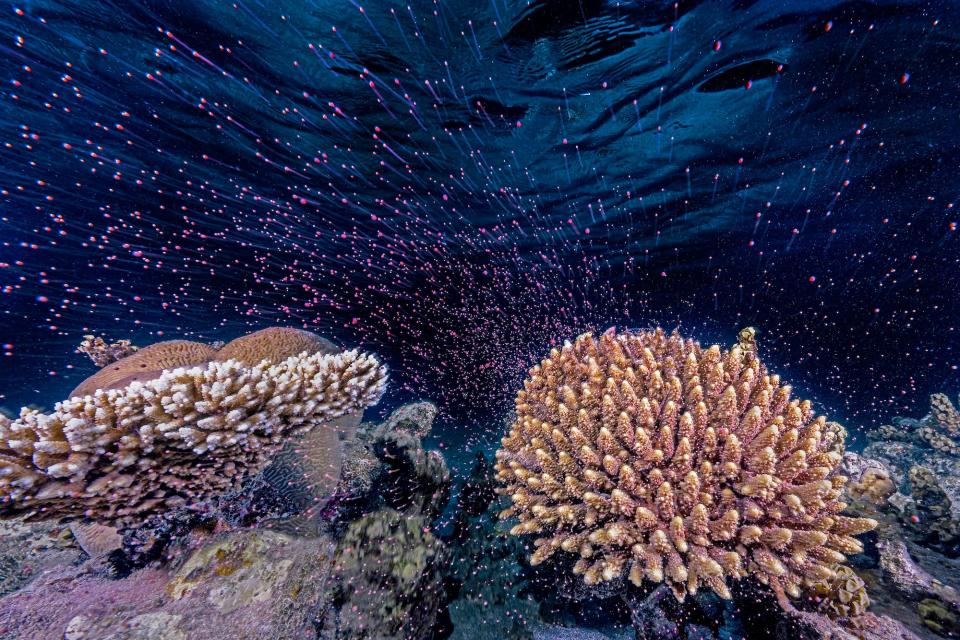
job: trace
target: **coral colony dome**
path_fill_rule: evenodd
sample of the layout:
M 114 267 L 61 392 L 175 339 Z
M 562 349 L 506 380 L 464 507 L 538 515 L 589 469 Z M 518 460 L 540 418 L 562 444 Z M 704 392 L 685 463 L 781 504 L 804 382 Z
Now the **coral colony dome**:
M 2 640 L 936 640 L 960 637 L 960 215 L 960 3 L 911 0 L 366 0 L 123 0 L 27 0 L 0 4 L 0 623 Z

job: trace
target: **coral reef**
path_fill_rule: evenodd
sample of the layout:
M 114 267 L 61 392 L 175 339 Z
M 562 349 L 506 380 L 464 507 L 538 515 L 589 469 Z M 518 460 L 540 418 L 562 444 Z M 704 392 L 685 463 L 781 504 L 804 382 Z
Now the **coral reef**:
M 0 596 L 16 591 L 38 575 L 56 566 L 73 564 L 83 557 L 82 551 L 74 544 L 68 529 L 55 523 L 27 523 L 18 519 L 0 521 Z
M 953 456 L 960 456 L 960 414 L 946 394 L 938 393 L 930 396 L 931 412 L 920 421 L 903 418 L 894 419 L 896 426 L 883 425 L 866 435 L 873 441 L 899 441 L 916 444 L 942 454 Z
M 374 357 L 353 350 L 338 354 L 304 353 L 270 365 L 267 359 L 249 367 L 233 359 L 189 368 L 164 371 L 158 378 L 61 402 L 48 414 L 25 408 L 17 420 L 0 423 L 0 496 L 3 500 L 0 511 L 5 516 L 23 514 L 32 519 L 83 518 L 121 527 L 134 526 L 150 514 L 196 503 L 237 485 L 245 476 L 259 472 L 290 436 L 309 431 L 321 422 L 360 409 L 379 400 L 385 386 L 386 370 Z M 161 358 L 148 347 L 116 364 L 135 359 Z M 183 345 L 176 352 L 195 354 L 195 348 Z M 173 356 L 165 354 L 162 362 L 169 362 Z
M 450 474 L 443 457 L 437 451 L 424 451 L 420 439 L 411 432 L 401 431 L 391 431 L 374 441 L 374 449 L 384 468 L 376 487 L 390 507 L 404 513 L 424 514 L 431 520 L 437 517 L 450 498 Z
M 401 640 L 409 638 L 427 638 L 444 601 L 444 592 L 438 569 L 445 560 L 445 547 L 430 533 L 428 521 L 421 517 L 406 517 L 392 510 L 382 510 L 364 517 L 350 525 L 338 547 L 334 564 L 338 582 L 334 592 L 334 609 L 325 613 L 321 626 L 321 637 L 330 637 L 339 640 Z
M 429 434 L 437 408 L 428 402 L 418 402 L 400 407 L 381 423 L 361 425 L 357 432 L 356 440 L 347 444 L 342 471 L 344 482 L 341 486 L 353 502 L 359 502 L 366 511 L 389 508 L 411 515 L 424 515 L 431 521 L 437 517 L 449 500 L 451 479 L 445 460 L 439 452 L 424 450 L 422 438 Z
M 426 401 L 420 401 L 402 406 L 393 412 L 381 426 L 381 432 L 407 431 L 422 439 L 429 435 L 438 412 L 436 405 Z
M 865 500 L 876 506 L 883 506 L 896 492 L 896 486 L 886 469 L 872 467 L 865 470 L 858 481 L 848 483 L 847 491 L 850 496 L 855 499 Z
M 93 361 L 95 365 L 101 368 L 137 352 L 139 347 L 133 346 L 130 340 L 123 339 L 113 343 L 108 343 L 101 337 L 90 335 L 85 335 L 83 340 L 77 349 L 77 353 L 85 354 Z
M 700 347 L 697 343 L 660 331 L 616 334 L 612 329 L 597 338 L 588 333 L 556 350 L 532 370 L 516 400 L 516 420 L 497 455 L 498 477 L 514 505 L 502 515 L 520 517 L 512 534 L 538 534 L 531 562 L 538 564 L 559 551 L 580 556 L 573 568 L 589 583 L 614 580 L 626 572 L 634 584 L 666 582 L 679 599 L 705 585 L 723 597 L 731 596 L 727 580 L 750 575 L 773 588 L 783 606 L 803 588 L 830 577 L 847 554 L 863 550 L 854 536 L 875 527 L 875 520 L 842 516 L 845 477 L 836 472 L 842 458 L 842 429 L 814 417 L 809 401 L 790 400 L 790 388 L 768 373 L 753 351 Z

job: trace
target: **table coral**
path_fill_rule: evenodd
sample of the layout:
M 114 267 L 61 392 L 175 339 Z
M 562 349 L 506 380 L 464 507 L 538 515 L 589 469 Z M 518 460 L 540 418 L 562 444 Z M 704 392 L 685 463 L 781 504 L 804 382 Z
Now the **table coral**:
M 303 352 L 272 364 L 265 358 L 250 366 L 233 359 L 168 370 L 145 382 L 134 381 L 119 389 L 99 390 L 58 403 L 52 414 L 25 408 L 17 420 L 0 422 L 0 516 L 23 515 L 30 519 L 86 519 L 121 527 L 134 526 L 151 514 L 195 503 L 236 486 L 242 479 L 261 470 L 284 442 L 329 420 L 377 402 L 385 389 L 386 369 L 374 356 L 353 351 L 336 354 Z M 148 347 L 115 364 L 143 358 L 144 370 L 157 366 L 158 351 Z M 177 350 L 186 357 L 204 355 L 188 342 Z
M 703 350 L 698 343 L 661 331 L 583 334 L 532 368 L 516 400 L 516 420 L 497 454 L 497 476 L 514 505 L 501 515 L 520 518 L 510 533 L 538 535 L 530 562 L 538 564 L 560 551 L 579 557 L 573 569 L 589 583 L 613 580 L 626 573 L 634 584 L 667 582 L 679 600 L 704 584 L 723 597 L 731 596 L 727 580 L 751 576 L 771 587 L 784 607 L 806 587 L 836 575 L 835 566 L 863 548 L 854 536 L 876 527 L 875 520 L 840 515 L 846 505 L 840 500 L 847 478 L 836 472 L 842 457 L 842 431 L 814 415 L 809 402 L 791 399 L 791 389 L 767 371 L 754 352 L 735 346 L 727 351 L 715 346 Z

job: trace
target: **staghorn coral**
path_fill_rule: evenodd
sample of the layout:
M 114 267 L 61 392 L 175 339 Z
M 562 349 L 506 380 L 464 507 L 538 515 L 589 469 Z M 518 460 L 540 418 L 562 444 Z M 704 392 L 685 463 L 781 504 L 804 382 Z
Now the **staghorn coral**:
M 825 614 L 833 620 L 845 620 L 854 621 L 865 613 L 869 607 L 870 601 L 864 581 L 849 567 L 844 565 L 840 565 L 834 568 L 834 575 L 810 586 L 808 591 L 818 602 L 817 610 Z
M 736 346 L 726 352 L 715 346 L 704 350 L 695 342 L 661 331 L 618 334 L 611 329 L 598 338 L 585 333 L 532 368 L 516 400 L 516 420 L 497 455 L 498 478 L 514 504 L 501 515 L 520 517 L 511 534 L 538 534 L 531 562 L 537 565 L 559 551 L 579 556 L 573 570 L 590 583 L 613 580 L 627 572 L 633 584 L 666 582 L 679 600 L 704 584 L 723 597 L 731 596 L 727 580 L 751 575 L 772 588 L 783 606 L 804 587 L 835 575 L 835 565 L 863 548 L 854 536 L 876 527 L 876 520 L 839 515 L 846 505 L 839 500 L 847 479 L 835 472 L 842 458 L 841 432 L 813 413 L 808 401 L 790 400 L 790 388 L 768 372 L 755 355 Z
M 132 345 L 130 341 L 125 339 L 112 343 L 108 343 L 101 337 L 90 335 L 85 335 L 83 340 L 77 349 L 77 353 L 85 354 L 93 361 L 95 365 L 102 368 L 116 361 L 126 357 L 138 351 L 138 347 Z
M 123 527 L 133 526 L 152 514 L 201 501 L 236 486 L 246 476 L 260 471 L 289 437 L 308 431 L 322 422 L 378 402 L 385 386 L 386 369 L 371 355 L 349 351 L 335 355 L 315 353 L 291 357 L 272 365 L 265 360 L 249 367 L 235 360 L 165 371 L 156 379 L 61 402 L 48 414 L 25 408 L 17 420 L 0 423 L 0 516 L 24 514 L 28 519 L 89 519 L 100 523 Z M 130 358 L 149 351 L 149 346 Z
M 98 390 L 121 389 L 136 381 L 143 382 L 157 378 L 165 370 L 198 365 L 211 359 L 216 353 L 213 348 L 201 343 L 183 340 L 172 340 L 153 344 L 108 365 L 82 382 L 72 391 L 69 397 L 78 398 L 92 395 Z

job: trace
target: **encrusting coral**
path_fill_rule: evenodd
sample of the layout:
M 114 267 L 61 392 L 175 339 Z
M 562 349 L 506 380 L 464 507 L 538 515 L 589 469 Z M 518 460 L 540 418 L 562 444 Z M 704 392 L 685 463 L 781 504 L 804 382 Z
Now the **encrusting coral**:
M 848 494 L 853 498 L 863 500 L 875 506 L 885 505 L 890 497 L 895 494 L 897 489 L 888 472 L 883 469 L 872 467 L 864 471 L 859 481 L 850 483 L 847 487 Z
M 51 414 L 24 408 L 17 420 L 0 420 L 0 517 L 22 515 L 29 519 L 86 519 L 123 528 L 134 526 L 153 514 L 196 503 L 234 487 L 247 476 L 259 472 L 290 437 L 309 431 L 321 423 L 378 402 L 386 384 L 386 368 L 373 356 L 354 351 L 333 354 L 320 352 L 321 338 L 310 351 L 303 340 L 274 344 L 260 332 L 238 339 L 260 345 L 237 350 L 238 359 L 213 360 L 218 353 L 205 345 L 180 341 L 155 344 L 109 366 L 109 376 L 101 375 L 93 390 L 58 403 Z M 134 371 L 154 371 L 146 381 L 137 380 L 115 388 Z M 198 358 L 208 362 L 167 370 L 171 363 Z M 285 336 L 298 330 L 279 329 L 273 334 Z
M 728 581 L 750 575 L 771 587 L 784 607 L 805 588 L 836 575 L 836 566 L 863 547 L 854 536 L 876 527 L 876 520 L 841 516 L 846 505 L 840 500 L 847 478 L 836 472 L 843 454 L 842 428 L 814 415 L 809 401 L 790 400 L 791 389 L 764 368 L 754 351 L 737 345 L 727 351 L 658 331 L 617 333 L 611 329 L 597 338 L 587 333 L 557 349 L 531 371 L 516 399 L 516 420 L 497 454 L 498 479 L 514 504 L 500 515 L 520 518 L 511 534 L 538 534 L 531 562 L 538 565 L 560 550 L 578 557 L 572 569 L 589 583 L 613 580 L 627 572 L 633 584 L 666 582 L 679 600 L 705 584 L 723 598 L 731 596 Z
M 836 567 L 834 575 L 812 585 L 807 591 L 818 600 L 818 610 L 824 613 L 833 620 L 849 620 L 854 621 L 868 610 L 870 602 L 864 581 L 848 566 L 842 565 Z

